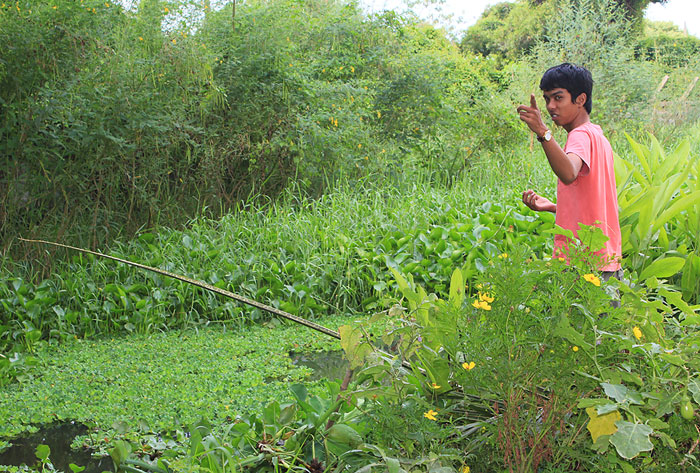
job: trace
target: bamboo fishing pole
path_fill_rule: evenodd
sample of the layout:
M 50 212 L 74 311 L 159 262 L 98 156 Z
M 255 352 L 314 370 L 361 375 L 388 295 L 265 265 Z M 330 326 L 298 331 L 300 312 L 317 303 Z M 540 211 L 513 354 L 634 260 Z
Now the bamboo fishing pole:
M 339 340 L 341 339 L 340 333 L 316 323 L 276 308 L 242 296 L 199 280 L 194 279 L 165 270 L 149 266 L 124 259 L 90 250 L 50 241 L 19 238 L 20 241 L 31 243 L 36 243 L 54 246 L 72 250 L 112 260 L 152 272 L 178 280 L 235 300 L 270 313 L 312 329 Z M 383 351 L 373 347 L 379 353 L 387 357 L 392 358 L 393 356 Z M 401 365 L 407 369 L 411 369 L 411 364 L 404 360 Z

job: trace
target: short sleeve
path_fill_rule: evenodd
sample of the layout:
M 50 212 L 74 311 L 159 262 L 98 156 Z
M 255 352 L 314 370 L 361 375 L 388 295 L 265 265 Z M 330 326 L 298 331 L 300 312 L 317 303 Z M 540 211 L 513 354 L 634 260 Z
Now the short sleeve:
M 573 153 L 579 156 L 583 162 L 584 166 L 582 166 L 580 173 L 582 175 L 586 175 L 590 172 L 591 162 L 591 157 L 592 145 L 591 138 L 585 130 L 575 129 L 570 132 L 568 136 L 564 151 L 567 153 Z

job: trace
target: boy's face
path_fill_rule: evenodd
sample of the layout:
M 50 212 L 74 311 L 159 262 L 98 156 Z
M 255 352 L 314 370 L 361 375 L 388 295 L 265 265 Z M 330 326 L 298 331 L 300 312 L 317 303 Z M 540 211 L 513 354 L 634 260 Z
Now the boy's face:
M 580 117 L 581 112 L 586 110 L 582 107 L 585 102 L 585 94 L 581 94 L 574 102 L 570 94 L 565 88 L 556 88 L 551 90 L 543 91 L 543 95 L 546 105 L 547 110 L 554 123 L 568 130 L 570 125 L 578 121 Z

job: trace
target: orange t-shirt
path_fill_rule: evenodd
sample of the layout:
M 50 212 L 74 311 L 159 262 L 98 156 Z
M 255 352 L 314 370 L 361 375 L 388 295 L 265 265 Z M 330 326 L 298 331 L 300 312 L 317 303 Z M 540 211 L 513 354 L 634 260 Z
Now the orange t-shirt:
M 599 126 L 588 122 L 570 131 L 563 151 L 577 155 L 582 159 L 583 164 L 576 180 L 568 185 L 558 180 L 556 218 L 555 223 L 563 228 L 572 230 L 576 236 L 580 223 L 590 226 L 594 225 L 600 228 L 609 239 L 606 243 L 604 249 L 597 253 L 604 259 L 598 270 L 605 271 L 615 271 L 620 269 L 621 249 L 621 236 L 618 213 L 618 204 L 613 161 L 613 152 L 610 144 Z M 561 235 L 554 235 L 554 257 L 566 256 L 567 238 Z

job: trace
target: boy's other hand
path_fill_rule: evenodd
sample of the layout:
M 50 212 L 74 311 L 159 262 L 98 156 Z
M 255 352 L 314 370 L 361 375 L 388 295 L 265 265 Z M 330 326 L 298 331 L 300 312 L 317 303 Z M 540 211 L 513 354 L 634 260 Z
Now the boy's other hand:
M 544 123 L 542 119 L 541 113 L 537 105 L 535 95 L 531 93 L 530 100 L 530 106 L 520 105 L 516 108 L 521 120 L 525 122 L 531 130 L 538 136 L 543 136 L 548 129 L 548 128 Z
M 529 189 L 523 192 L 522 199 L 523 203 L 529 208 L 535 211 L 547 211 L 555 213 L 556 211 L 556 204 L 552 203 L 551 201 L 544 197 L 540 196 L 531 189 Z

